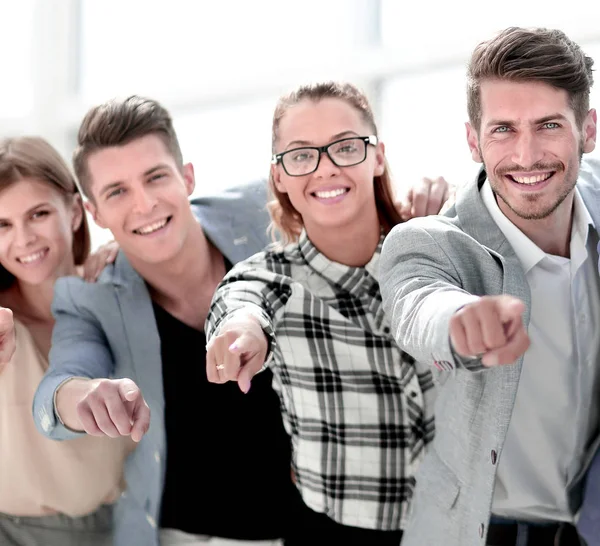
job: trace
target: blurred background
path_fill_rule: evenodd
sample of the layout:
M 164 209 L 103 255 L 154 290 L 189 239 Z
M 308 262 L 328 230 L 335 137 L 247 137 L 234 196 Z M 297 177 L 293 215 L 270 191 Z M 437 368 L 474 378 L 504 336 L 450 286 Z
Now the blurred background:
M 0 0 L 0 50 L 4 59 L 0 89 L 0 136 L 38 134 L 50 140 L 69 162 L 80 120 L 90 106 L 116 96 L 143 94 L 159 100 L 172 112 L 185 159 L 195 165 L 198 195 L 269 174 L 271 118 L 277 96 L 300 83 L 329 79 L 346 79 L 364 88 L 373 104 L 397 188 L 424 176 L 442 176 L 459 185 L 477 172 L 466 145 L 464 123 L 466 119 L 465 66 L 473 47 L 496 31 L 511 25 L 560 27 L 594 58 L 600 71 L 600 2 L 596 0 L 505 0 L 498 2 L 467 0 L 441 1 L 351 0 Z M 597 72 L 591 105 L 600 109 L 600 77 Z M 106 231 L 93 229 L 94 247 L 109 239 Z

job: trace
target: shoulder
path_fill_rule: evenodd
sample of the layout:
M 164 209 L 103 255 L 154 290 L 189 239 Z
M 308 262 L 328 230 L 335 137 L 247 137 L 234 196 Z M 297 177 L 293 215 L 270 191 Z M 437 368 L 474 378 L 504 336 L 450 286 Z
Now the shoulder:
M 226 276 L 225 279 L 244 277 L 262 278 L 271 280 L 278 277 L 281 282 L 288 277 L 290 281 L 294 274 L 295 267 L 301 263 L 296 243 L 283 248 L 277 244 L 270 244 L 267 248 L 254 254 L 245 260 L 238 262 Z
M 195 214 L 202 223 L 203 216 L 211 212 L 222 210 L 230 214 L 234 211 L 245 211 L 247 215 L 249 207 L 266 213 L 267 191 L 267 181 L 263 179 L 228 188 L 218 193 L 202 196 L 192 199 L 190 203 Z
M 460 228 L 456 217 L 453 218 L 444 216 L 426 216 L 428 217 L 415 218 L 395 226 L 384 240 L 384 248 L 397 247 L 402 247 L 409 251 L 417 245 L 431 245 L 436 243 L 444 245 L 462 245 L 468 242 L 479 246 L 478 242 Z
M 600 189 L 600 159 L 594 158 L 586 158 L 581 161 L 578 183 L 578 187 L 587 187 L 595 189 Z
M 54 287 L 54 293 L 52 305 L 53 312 L 61 311 L 90 313 L 94 315 L 102 309 L 105 305 L 113 300 L 115 288 L 112 282 L 107 282 L 107 275 L 103 272 L 96 283 L 88 282 L 79 277 L 73 276 L 62 277 L 57 280 Z

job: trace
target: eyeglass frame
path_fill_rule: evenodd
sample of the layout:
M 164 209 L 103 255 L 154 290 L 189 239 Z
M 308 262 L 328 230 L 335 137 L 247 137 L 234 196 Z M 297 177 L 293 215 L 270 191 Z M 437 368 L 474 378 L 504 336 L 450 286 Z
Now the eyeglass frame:
M 378 143 L 378 137 L 375 135 L 371 135 L 367 136 L 351 136 L 340 139 L 323 146 L 302 146 L 272 155 L 271 163 L 274 165 L 281 164 L 285 172 L 288 176 L 295 177 L 306 176 L 315 172 L 316 172 L 320 164 L 321 157 L 323 153 L 326 153 L 331 162 L 336 166 L 342 168 L 355 166 L 364 162 L 367 156 L 368 145 L 376 146 Z M 363 159 L 355 163 L 347 165 L 338 165 L 334 159 L 330 155 L 328 150 L 330 146 L 349 140 L 357 140 L 355 139 L 362 140 L 365 144 L 365 153 Z M 303 150 L 305 149 L 316 150 L 318 153 L 318 157 L 316 165 L 314 169 L 306 173 L 300 174 L 290 174 L 287 170 L 282 159 L 284 155 L 299 150 Z

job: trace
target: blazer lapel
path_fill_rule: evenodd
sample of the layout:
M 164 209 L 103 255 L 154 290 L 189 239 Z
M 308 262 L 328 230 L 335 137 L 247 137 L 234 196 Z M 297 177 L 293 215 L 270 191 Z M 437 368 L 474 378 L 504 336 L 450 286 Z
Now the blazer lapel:
M 489 213 L 480 195 L 480 189 L 486 179 L 485 169 L 481 169 L 475 182 L 466 186 L 457 198 L 456 211 L 462 230 L 487 248 L 488 252 L 501 264 L 503 271 L 502 293 L 518 298 L 526 304 L 526 309 L 523 317 L 525 325 L 529 324 L 531 308 L 531 297 L 528 283 L 519 260 L 511 246 Z M 509 381 L 514 385 L 518 384 L 520 376 L 523 359 L 522 356 L 514 366 L 501 366 L 503 378 Z
M 162 365 L 160 339 L 156 324 L 151 298 L 143 280 L 131 266 L 124 254 L 120 252 L 115 264 L 116 272 L 114 280 L 116 287 L 117 297 L 124 325 L 124 331 L 127 341 L 136 376 L 134 379 L 142 391 L 145 398 L 150 399 L 162 410 L 164 406 L 164 399 L 162 379 Z

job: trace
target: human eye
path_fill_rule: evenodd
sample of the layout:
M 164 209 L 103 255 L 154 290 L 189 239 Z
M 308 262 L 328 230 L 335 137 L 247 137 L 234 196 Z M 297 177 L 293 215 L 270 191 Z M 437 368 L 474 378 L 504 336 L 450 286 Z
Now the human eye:
M 117 188 L 112 190 L 107 194 L 106 198 L 108 199 L 119 196 L 120 195 L 126 191 L 122 188 Z
M 301 149 L 297 149 L 292 151 L 288 154 L 291 160 L 296 163 L 303 163 L 311 160 L 314 156 L 314 150 L 307 148 L 303 148 Z
M 156 173 L 150 176 L 148 180 L 151 182 L 153 182 L 162 179 L 166 177 L 166 173 L 160 172 L 162 173 Z
M 499 126 L 493 129 L 492 132 L 497 134 L 508 133 L 510 129 L 509 127 L 504 125 L 505 126 Z
M 542 125 L 542 128 L 549 129 L 557 129 L 561 127 L 561 126 L 559 123 L 555 122 L 547 122 Z
M 8 228 L 10 224 L 8 222 L 1 220 L 0 221 L 0 229 Z
M 33 213 L 31 216 L 32 219 L 39 219 L 48 216 L 50 213 L 50 211 L 46 210 L 38 210 L 34 212 Z

